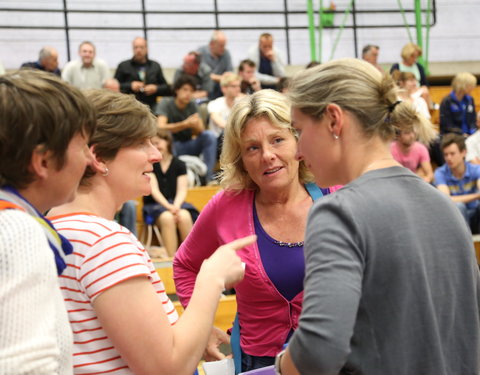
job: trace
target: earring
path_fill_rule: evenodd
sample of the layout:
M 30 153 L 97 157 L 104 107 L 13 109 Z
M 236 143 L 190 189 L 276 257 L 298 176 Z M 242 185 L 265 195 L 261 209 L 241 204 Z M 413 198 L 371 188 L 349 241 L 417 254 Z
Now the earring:
M 105 169 L 105 170 L 102 174 L 102 176 L 106 177 L 107 175 L 108 177 L 109 171 L 109 170 L 106 166 Z
M 339 136 L 335 134 L 333 134 L 333 138 L 336 140 L 340 139 L 339 138 Z

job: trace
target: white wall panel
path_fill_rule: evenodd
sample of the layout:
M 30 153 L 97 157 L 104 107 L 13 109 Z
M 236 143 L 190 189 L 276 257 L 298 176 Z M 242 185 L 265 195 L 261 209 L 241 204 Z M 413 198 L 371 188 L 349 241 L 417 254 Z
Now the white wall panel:
M 148 35 L 151 58 L 158 60 L 165 67 L 177 67 L 187 52 L 207 43 L 215 24 L 214 14 L 190 14 L 186 11 L 213 12 L 214 0 L 144 0 L 148 11 L 180 11 L 184 14 L 148 14 L 146 18 L 147 27 L 206 27 L 208 30 L 179 31 L 175 30 L 149 30 Z M 437 0 L 437 24 L 431 29 L 429 57 L 432 62 L 480 61 L 480 29 L 476 22 L 480 13 L 480 0 Z M 118 14 L 69 13 L 68 19 L 71 26 L 113 27 L 139 28 L 132 30 L 70 30 L 70 45 L 72 58 L 76 58 L 76 51 L 81 40 L 91 40 L 96 44 L 98 56 L 104 58 L 113 69 L 120 61 L 132 57 L 131 42 L 134 37 L 142 35 L 143 18 L 140 13 Z M 36 60 L 40 47 L 50 44 L 59 50 L 61 66 L 65 64 L 67 56 L 65 33 L 61 30 L 25 30 L 0 28 L 0 59 L 8 70 L 15 68 L 25 61 Z M 284 14 L 249 14 L 243 15 L 219 14 L 218 19 L 221 27 L 252 27 L 254 30 L 226 30 L 228 43 L 235 65 L 246 56 L 248 48 L 257 41 L 258 35 L 272 27 L 284 26 Z M 372 29 L 357 29 L 358 42 L 357 47 L 358 51 L 367 43 L 377 44 L 381 47 L 380 62 L 385 63 L 398 61 L 401 47 L 409 41 L 406 28 Z M 0 26 L 64 26 L 63 13 L 47 12 L 10 12 L 0 11 Z M 127 10 L 132 12 L 141 10 L 141 0 L 67 0 L 68 8 L 74 10 Z M 245 0 L 241 1 L 217 0 L 218 11 L 283 11 L 284 0 Z M 307 29 L 298 30 L 294 29 L 290 31 L 290 56 L 292 65 L 304 65 L 310 61 L 310 44 Z M 0 0 L 0 8 L 16 8 L 63 9 L 63 0 Z M 357 14 L 357 25 L 404 24 L 400 13 Z M 354 42 L 352 29 L 344 28 L 334 58 L 354 56 Z M 397 0 L 363 0 L 355 2 L 357 10 L 391 9 L 398 10 Z M 339 31 L 326 29 L 324 33 L 322 55 L 324 60 L 329 58 Z M 271 30 L 277 45 L 286 61 L 286 35 L 284 30 Z M 288 15 L 289 26 L 307 26 L 307 14 Z M 306 0 L 287 0 L 289 11 L 306 11 Z M 341 10 L 347 7 L 349 0 L 336 0 L 337 9 Z M 402 0 L 403 7 L 413 9 L 413 0 Z M 335 24 L 339 25 L 343 19 L 343 14 L 335 14 Z M 406 14 L 408 22 L 414 23 L 414 14 Z M 352 15 L 347 18 L 347 25 L 352 25 Z M 415 28 L 410 28 L 412 35 L 416 37 Z

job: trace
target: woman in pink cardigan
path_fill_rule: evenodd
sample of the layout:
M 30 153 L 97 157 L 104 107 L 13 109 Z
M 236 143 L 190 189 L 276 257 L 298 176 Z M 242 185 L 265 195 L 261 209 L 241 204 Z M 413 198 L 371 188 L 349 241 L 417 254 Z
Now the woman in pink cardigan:
M 256 242 L 240 250 L 238 254 L 246 265 L 245 279 L 236 286 L 242 367 L 243 372 L 273 364 L 275 355 L 279 352 L 297 326 L 302 304 L 304 268 L 303 241 L 308 211 L 316 197 L 322 196 L 321 190 L 311 183 L 312 179 L 304 164 L 296 160 L 297 136 L 291 125 L 289 102 L 283 95 L 272 90 L 263 90 L 244 98 L 234 106 L 226 127 L 222 154 L 220 181 L 224 190 L 216 195 L 203 210 L 189 235 L 178 250 L 174 262 L 174 275 L 178 296 L 184 306 L 188 304 L 200 265 L 222 244 L 254 233 L 258 237 Z M 207 350 L 207 359 L 219 359 L 223 356 L 213 344 Z M 214 328 L 211 342 L 228 341 L 227 335 Z

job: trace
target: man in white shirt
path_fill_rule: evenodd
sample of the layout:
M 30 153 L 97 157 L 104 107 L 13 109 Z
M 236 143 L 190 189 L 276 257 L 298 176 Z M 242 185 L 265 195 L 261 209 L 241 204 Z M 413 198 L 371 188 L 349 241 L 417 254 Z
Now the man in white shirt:
M 263 88 L 276 88 L 276 86 L 279 82 L 281 78 L 285 76 L 285 66 L 281 58 L 278 50 L 273 45 L 273 36 L 269 33 L 262 33 L 259 38 L 259 43 L 251 47 L 248 53 L 249 59 L 253 61 L 257 68 L 257 76 L 260 81 Z
M 111 77 L 110 71 L 106 63 L 102 60 L 95 58 L 96 54 L 96 50 L 93 42 L 85 41 L 79 45 L 79 53 L 80 59 L 68 62 L 65 66 L 62 72 L 62 78 L 74 86 L 81 89 L 96 88 L 102 88 L 105 81 Z

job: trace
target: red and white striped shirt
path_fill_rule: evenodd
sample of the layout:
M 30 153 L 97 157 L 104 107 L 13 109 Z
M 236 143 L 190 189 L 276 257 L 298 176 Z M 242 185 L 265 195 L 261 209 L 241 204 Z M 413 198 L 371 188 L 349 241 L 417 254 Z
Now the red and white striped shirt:
M 162 302 L 171 324 L 175 323 L 178 318 L 175 308 L 165 292 L 165 288 L 154 267 L 148 254 L 141 244 L 130 231 L 115 222 L 87 213 L 74 213 L 50 218 L 56 229 L 72 243 L 75 251 L 66 258 L 67 268 L 60 277 L 60 284 L 74 336 L 74 373 L 79 374 L 132 374 L 104 331 L 97 317 L 92 304 L 95 298 L 109 288 L 125 280 L 143 275 L 148 277 Z

